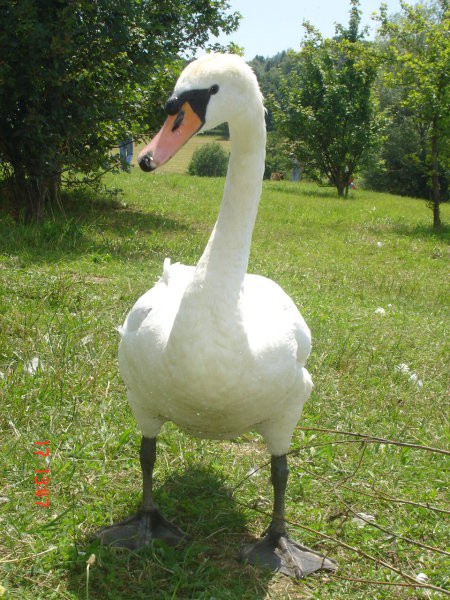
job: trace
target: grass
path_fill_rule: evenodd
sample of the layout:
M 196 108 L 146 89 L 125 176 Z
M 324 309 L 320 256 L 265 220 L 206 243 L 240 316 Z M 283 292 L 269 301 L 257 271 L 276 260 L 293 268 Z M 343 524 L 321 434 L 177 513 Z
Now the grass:
M 151 176 L 133 169 L 131 174 L 110 175 L 105 183 L 122 191 L 100 197 L 77 194 L 67 203 L 66 216 L 49 218 L 41 227 L 17 225 L 6 217 L 0 217 L 0 368 L 2 461 L 0 581 L 5 598 L 35 599 L 261 599 L 265 598 L 366 599 L 442 597 L 435 591 L 363 582 L 406 583 L 400 575 L 339 544 L 301 528 L 306 525 L 413 576 L 425 572 L 430 584 L 449 589 L 448 557 L 423 546 L 443 548 L 448 541 L 448 515 L 425 507 L 445 509 L 448 498 L 448 460 L 443 454 L 313 430 L 320 428 L 349 431 L 443 449 L 448 439 L 448 350 L 446 339 L 448 319 L 447 238 L 430 233 L 431 214 L 422 201 L 355 190 L 347 200 L 338 200 L 330 188 L 266 181 L 255 231 L 249 270 L 276 279 L 296 301 L 312 330 L 314 346 L 308 365 L 316 386 L 293 438 L 287 508 L 292 536 L 340 561 L 339 579 L 322 573 L 299 582 L 236 562 L 237 549 L 265 529 L 272 500 L 266 451 L 259 437 L 250 433 L 231 443 L 191 439 L 168 423 L 160 436 L 155 495 L 164 512 L 191 536 L 192 542 L 180 550 L 157 545 L 138 553 L 116 552 L 99 547 L 91 538 L 98 527 L 129 515 L 140 502 L 139 433 L 128 407 L 116 360 L 118 337 L 116 329 L 133 303 L 159 277 L 165 256 L 193 265 L 201 253 L 217 214 L 223 181 L 166 174 Z M 50 468 L 50 508 L 36 506 L 34 469 Z M 387 533 L 370 525 L 359 527 L 352 511 L 371 515 Z M 36 456 L 36 441 L 50 440 L 50 457 Z M 424 383 L 420 386 L 394 367 L 403 363 Z M 443 205 L 443 218 L 449 222 L 449 206 Z

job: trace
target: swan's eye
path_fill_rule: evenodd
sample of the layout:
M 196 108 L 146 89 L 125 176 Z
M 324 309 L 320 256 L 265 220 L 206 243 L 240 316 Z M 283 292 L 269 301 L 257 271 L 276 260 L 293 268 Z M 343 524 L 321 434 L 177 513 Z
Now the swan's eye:
M 209 94 L 211 95 L 215 95 L 219 91 L 219 87 L 216 83 L 209 88 Z

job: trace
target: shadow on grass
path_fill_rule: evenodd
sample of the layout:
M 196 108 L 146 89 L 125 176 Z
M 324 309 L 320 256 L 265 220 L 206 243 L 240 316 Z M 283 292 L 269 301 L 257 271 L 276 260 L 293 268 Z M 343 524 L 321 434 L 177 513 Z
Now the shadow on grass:
M 39 223 L 24 224 L 13 220 L 10 216 L 0 213 L 0 252 L 32 263 L 55 262 L 67 256 L 76 257 L 88 253 L 101 255 L 111 253 L 112 249 L 116 255 L 129 255 L 129 244 L 122 248 L 122 242 L 131 239 L 137 232 L 146 234 L 156 231 L 183 231 L 189 229 L 186 224 L 160 214 L 140 210 L 118 201 L 115 194 L 104 192 L 97 193 L 91 190 L 77 190 L 76 192 L 66 193 L 64 199 L 64 211 L 55 211 L 47 216 Z
M 239 548 L 249 541 L 244 516 L 228 493 L 216 474 L 203 468 L 191 467 L 180 475 L 175 475 L 166 481 L 155 494 L 157 501 L 165 515 L 189 534 L 191 540 L 182 547 L 172 548 L 158 542 L 138 552 L 115 550 L 99 546 L 97 542 L 91 544 L 82 560 L 76 555 L 70 565 L 69 586 L 76 597 L 92 600 L 108 600 L 192 598 L 198 600 L 214 598 L 227 599 L 252 599 L 265 598 L 272 573 L 266 570 L 258 570 L 237 560 Z M 96 556 L 95 564 L 90 568 L 88 585 L 87 578 L 86 560 L 93 552 Z M 129 515 L 120 515 L 121 520 Z
M 319 187 L 315 184 L 311 185 L 286 181 L 279 182 L 264 180 L 264 189 L 265 193 L 276 192 L 281 194 L 292 195 L 300 197 L 310 197 L 335 200 L 350 200 L 354 198 L 354 192 L 350 191 L 347 198 L 338 196 L 336 188 L 329 186 L 321 186 Z
M 424 239 L 435 238 L 442 241 L 450 241 L 450 227 L 444 224 L 440 230 L 436 231 L 433 229 L 432 224 L 428 225 L 421 224 L 413 227 L 401 222 L 393 224 L 392 231 L 400 236 L 403 236 Z
M 444 223 L 439 231 L 433 230 L 432 219 L 427 222 L 413 224 L 404 220 L 402 217 L 394 218 L 385 218 L 376 218 L 372 221 L 366 222 L 365 228 L 375 234 L 393 234 L 399 237 L 411 238 L 426 241 L 430 241 L 434 240 L 443 242 L 450 241 L 450 227 Z

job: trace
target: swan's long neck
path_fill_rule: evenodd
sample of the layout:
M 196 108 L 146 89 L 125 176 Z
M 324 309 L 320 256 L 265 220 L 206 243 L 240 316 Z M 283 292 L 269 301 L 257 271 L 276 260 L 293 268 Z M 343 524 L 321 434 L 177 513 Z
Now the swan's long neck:
M 240 122 L 230 123 L 231 152 L 222 202 L 218 218 L 205 250 L 197 265 L 195 280 L 203 287 L 225 291 L 229 299 L 238 297 L 247 269 L 252 236 L 261 192 L 264 168 L 266 135 L 263 108 L 258 106 L 256 111 Z

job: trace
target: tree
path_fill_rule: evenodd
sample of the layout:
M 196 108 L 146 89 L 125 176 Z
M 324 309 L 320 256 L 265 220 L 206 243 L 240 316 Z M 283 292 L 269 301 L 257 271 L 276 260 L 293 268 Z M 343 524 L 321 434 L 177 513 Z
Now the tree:
M 374 155 L 363 170 L 364 185 L 373 190 L 387 192 L 398 195 L 423 198 L 429 198 L 429 189 L 427 171 L 427 146 L 428 130 L 414 118 L 412 114 L 394 99 L 391 103 L 384 107 L 385 121 L 382 144 L 380 144 L 379 152 Z
M 80 175 L 92 176 L 111 161 L 110 151 L 127 130 L 151 131 L 162 116 L 159 112 L 179 67 L 179 56 L 187 56 L 198 47 L 205 45 L 211 33 L 217 35 L 221 30 L 229 33 L 237 27 L 239 14 L 228 14 L 229 4 L 224 0 L 53 0 L 44 2 L 37 0 L 0 0 L 0 165 L 15 208 L 29 218 L 40 215 L 48 202 L 58 199 L 61 183 L 73 184 L 80 181 Z
M 431 191 L 430 205 L 433 211 L 433 226 L 435 230 L 441 229 L 440 206 L 442 199 L 440 185 L 441 171 L 449 169 L 450 97 L 450 13 L 447 0 L 439 0 L 440 10 L 435 11 L 425 10 L 419 5 L 413 7 L 401 2 L 402 11 L 400 20 L 388 19 L 385 6 L 380 13 L 381 28 L 380 32 L 386 46 L 386 60 L 389 66 L 386 70 L 385 81 L 392 86 L 402 86 L 402 106 L 412 114 L 424 133 L 424 137 L 427 149 L 423 163 L 427 163 L 427 177 Z
M 280 101 L 280 85 L 282 77 L 288 78 L 291 72 L 295 67 L 295 56 L 293 52 L 283 51 L 274 56 L 266 58 L 259 55 L 255 56 L 253 60 L 249 62 L 257 77 L 263 95 L 267 100 L 271 97 L 276 101 Z M 269 132 L 274 130 L 274 121 L 272 111 L 273 102 L 266 105 L 266 125 Z
M 372 95 L 372 87 L 377 71 L 377 60 L 371 46 L 364 41 L 365 31 L 359 31 L 360 21 L 359 0 L 351 0 L 350 22 L 347 28 L 338 25 L 334 39 L 325 39 L 308 23 L 304 23 L 307 33 L 301 52 L 296 54 L 296 68 L 282 82 L 279 101 L 274 103 L 275 123 L 292 142 L 293 152 L 309 171 L 317 169 L 335 185 L 339 196 L 346 194 L 356 169 L 366 157 L 376 137 L 377 127 Z

